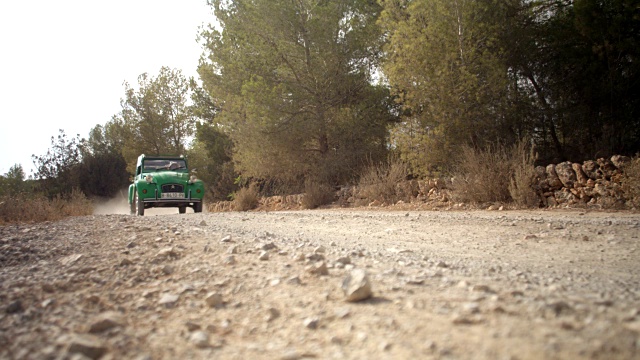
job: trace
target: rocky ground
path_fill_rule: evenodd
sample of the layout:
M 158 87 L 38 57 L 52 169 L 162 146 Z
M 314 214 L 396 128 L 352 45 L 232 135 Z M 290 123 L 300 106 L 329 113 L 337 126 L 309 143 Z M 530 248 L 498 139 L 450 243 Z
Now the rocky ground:
M 170 359 L 203 358 L 270 359 L 334 358 L 427 359 L 628 359 L 640 357 L 640 215 L 625 212 L 535 211 L 372 211 L 340 209 L 315 211 L 179 214 L 138 217 L 126 215 L 95 215 L 39 224 L 0 226 L 0 359 Z

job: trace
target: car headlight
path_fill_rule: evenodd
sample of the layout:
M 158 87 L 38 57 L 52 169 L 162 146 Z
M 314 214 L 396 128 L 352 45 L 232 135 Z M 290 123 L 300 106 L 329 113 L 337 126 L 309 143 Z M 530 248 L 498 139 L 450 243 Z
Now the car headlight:
M 145 178 L 146 182 L 148 183 L 152 183 L 153 179 L 153 176 L 149 175 L 148 174 Z
M 192 182 L 192 183 L 196 181 L 197 179 L 195 175 L 191 175 L 190 178 L 190 182 Z

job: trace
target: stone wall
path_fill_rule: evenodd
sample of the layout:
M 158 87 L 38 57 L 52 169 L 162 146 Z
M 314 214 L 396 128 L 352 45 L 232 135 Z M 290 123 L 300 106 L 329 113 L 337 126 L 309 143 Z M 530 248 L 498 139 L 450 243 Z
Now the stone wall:
M 540 198 L 540 205 L 544 207 L 587 207 L 603 209 L 629 209 L 633 208 L 627 194 L 623 191 L 621 182 L 624 167 L 632 160 L 625 156 L 616 155 L 608 159 L 601 158 L 580 163 L 566 162 L 535 167 L 536 177 L 534 183 L 534 189 Z M 425 208 L 440 207 L 462 208 L 464 204 L 451 204 L 450 180 L 442 179 L 428 179 L 426 180 L 412 180 L 396 184 L 395 193 L 402 199 L 393 203 L 368 199 L 364 188 L 356 186 L 344 186 L 336 191 L 335 205 L 346 207 L 355 206 L 382 206 L 406 204 L 430 205 Z M 283 196 L 260 198 L 258 210 L 293 210 L 302 208 L 303 194 Z M 233 211 L 233 202 L 225 201 L 208 205 L 209 211 Z M 488 204 L 490 208 L 496 204 Z
M 624 156 L 616 155 L 608 159 L 601 158 L 596 160 L 591 160 L 580 163 L 565 162 L 557 164 L 551 164 L 545 167 L 540 166 L 536 167 L 536 190 L 540 197 L 544 206 L 550 207 L 583 205 L 601 208 L 617 208 L 621 209 L 627 207 L 627 199 L 623 190 L 621 182 L 624 166 L 630 162 L 630 158 Z

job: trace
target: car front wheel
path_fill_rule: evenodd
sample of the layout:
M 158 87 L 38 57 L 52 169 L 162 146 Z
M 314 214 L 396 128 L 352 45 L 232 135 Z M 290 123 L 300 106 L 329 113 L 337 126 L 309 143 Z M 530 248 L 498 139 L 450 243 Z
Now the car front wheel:
M 202 202 L 199 202 L 195 203 L 193 208 L 195 213 L 199 213 L 202 212 L 203 204 Z
M 182 214 L 186 213 L 186 207 L 184 206 L 182 206 L 178 208 L 180 214 Z
M 136 205 L 137 207 L 136 200 L 136 196 L 134 195 L 132 200 L 130 204 L 130 213 L 131 215 L 135 215 L 136 213 Z
M 134 198 L 134 202 L 136 205 L 136 211 L 137 215 L 142 216 L 144 216 L 144 204 L 142 200 L 138 196 L 136 192 Z

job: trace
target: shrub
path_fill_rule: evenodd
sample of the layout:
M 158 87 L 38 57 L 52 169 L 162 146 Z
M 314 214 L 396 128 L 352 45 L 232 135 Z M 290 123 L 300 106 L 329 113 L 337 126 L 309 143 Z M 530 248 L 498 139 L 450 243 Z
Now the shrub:
M 524 139 L 510 147 L 498 145 L 483 149 L 477 149 L 467 146 L 463 147 L 461 153 L 461 159 L 456 168 L 452 185 L 452 196 L 454 201 L 478 203 L 495 202 L 509 202 L 513 200 L 516 204 L 528 207 L 537 206 L 539 201 L 538 197 L 532 187 L 535 173 L 534 163 L 536 156 L 528 141 Z
M 71 216 L 81 216 L 93 214 L 93 207 L 91 203 L 80 190 L 74 189 L 71 194 L 64 196 L 59 195 L 52 199 L 48 199 L 43 196 L 28 196 L 24 194 L 13 196 L 5 196 L 0 199 L 0 223 L 24 223 L 50 221 L 60 220 L 60 219 Z
M 319 206 L 331 203 L 334 199 L 335 195 L 334 191 L 332 187 L 326 184 L 316 181 L 311 180 L 307 180 L 305 183 L 305 193 L 302 199 L 302 207 L 306 209 L 313 209 Z
M 452 185 L 452 196 L 454 201 L 459 202 L 471 202 L 475 203 L 494 202 L 508 202 L 511 198 L 508 187 L 509 187 L 511 175 L 510 157 L 504 147 L 498 146 L 493 146 L 485 150 L 475 149 L 469 146 L 463 146 L 461 150 L 461 159 L 455 169 Z
M 251 210 L 256 208 L 258 204 L 259 196 L 257 185 L 254 183 L 252 183 L 247 187 L 240 188 L 237 192 L 233 193 L 233 199 L 234 209 L 237 211 L 246 211 Z
M 535 179 L 535 170 L 534 163 L 537 158 L 537 155 L 534 150 L 533 146 L 528 147 L 527 142 L 523 140 L 513 147 L 514 158 L 512 160 L 512 167 L 513 175 L 509 184 L 509 192 L 512 199 L 517 205 L 528 208 L 539 206 L 540 200 L 533 187 Z
M 621 180 L 623 190 L 628 203 L 631 207 L 640 208 L 640 155 L 636 155 L 629 163 L 624 166 L 622 179 Z
M 403 199 L 405 195 L 400 192 L 396 185 L 406 180 L 408 171 L 405 163 L 398 159 L 394 158 L 387 162 L 376 164 L 371 164 L 361 176 L 359 182 L 360 196 L 368 201 L 372 201 L 376 200 L 381 202 L 394 203 Z

